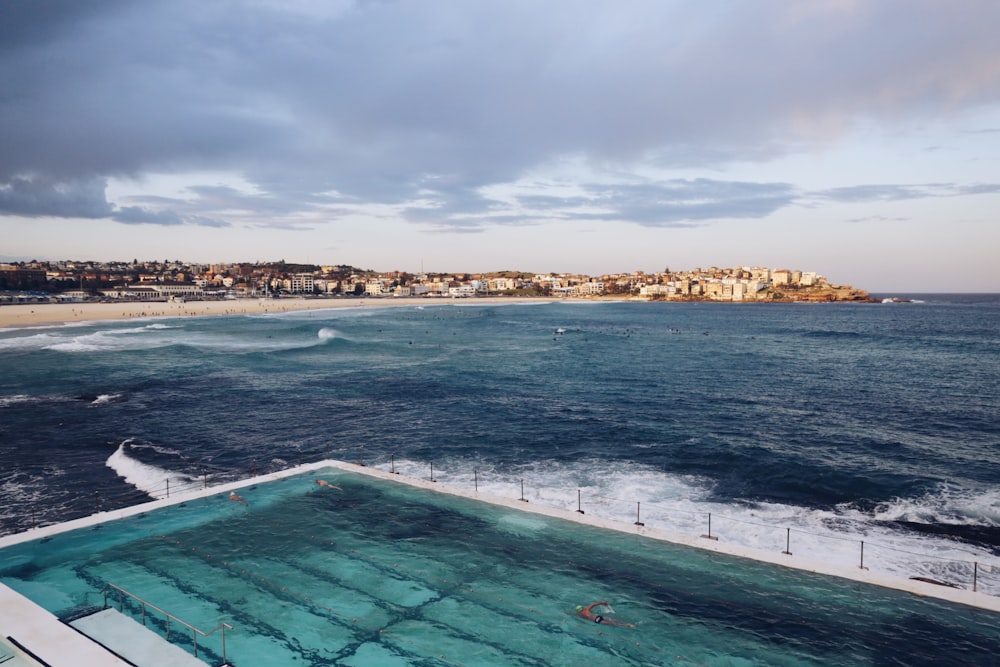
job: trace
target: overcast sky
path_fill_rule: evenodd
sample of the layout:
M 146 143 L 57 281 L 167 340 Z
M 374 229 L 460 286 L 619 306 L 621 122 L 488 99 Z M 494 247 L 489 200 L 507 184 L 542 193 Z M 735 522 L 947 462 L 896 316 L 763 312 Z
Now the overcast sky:
M 993 0 L 737 0 L 713 2 L 642 0 L 398 0 L 0 0 L 0 259 L 178 259 L 203 262 L 284 260 L 388 270 L 608 272 L 747 265 L 818 271 L 832 281 L 876 291 L 1000 291 L 1000 2 Z

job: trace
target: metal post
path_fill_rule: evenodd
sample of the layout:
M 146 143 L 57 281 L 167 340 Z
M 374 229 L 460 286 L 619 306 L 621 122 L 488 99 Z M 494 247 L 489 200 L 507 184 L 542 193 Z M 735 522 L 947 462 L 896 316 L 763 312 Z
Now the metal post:
M 864 565 L 864 543 L 863 539 L 860 543 L 860 562 L 859 569 L 863 570 L 867 569 Z
M 790 551 L 790 528 L 786 528 L 786 549 L 782 553 L 786 555 L 792 555 Z
M 392 454 L 391 457 L 391 473 L 393 474 L 397 474 L 394 467 L 394 454 Z
M 977 592 L 978 567 L 978 562 L 974 562 L 974 566 L 973 587 L 973 592 Z
M 644 526 L 645 524 L 644 523 L 640 521 L 640 502 L 637 501 L 637 509 L 636 520 L 633 525 L 640 526 Z
M 524 492 L 523 479 L 520 480 L 521 492 L 521 496 L 519 500 L 523 502 L 529 502 L 524 497 Z
M 197 635 L 196 631 L 192 630 L 193 646 L 193 654 L 196 659 L 198 655 Z
M 203 488 L 207 488 L 207 479 L 208 475 L 207 470 L 203 470 Z
M 221 637 L 222 651 L 223 665 L 228 665 L 228 662 L 226 654 L 225 634 L 226 626 L 225 624 L 222 624 Z
M 433 472 L 433 462 L 430 462 L 430 480 L 431 482 L 435 482 Z
M 708 534 L 700 536 L 710 540 L 718 541 L 718 537 L 712 535 L 712 531 L 711 522 L 712 517 L 711 513 L 708 513 Z
M 142 624 L 145 628 L 146 622 L 146 606 L 144 602 L 141 605 L 141 618 Z
M 166 496 L 168 499 L 170 494 L 169 485 L 169 478 L 167 478 L 166 481 Z
M 475 467 L 474 470 L 474 484 L 475 490 L 478 494 L 478 471 Z
M 577 512 L 581 514 L 585 514 L 581 507 L 581 491 L 582 490 L 578 489 L 578 507 Z
M 360 446 L 359 447 L 359 463 L 358 461 L 359 466 L 360 466 L 364 467 L 363 456 L 363 445 L 362 445 Z

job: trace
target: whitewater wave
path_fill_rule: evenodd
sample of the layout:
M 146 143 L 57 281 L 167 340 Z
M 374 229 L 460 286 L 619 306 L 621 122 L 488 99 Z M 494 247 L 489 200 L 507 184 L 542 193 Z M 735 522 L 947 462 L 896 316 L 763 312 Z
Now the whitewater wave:
M 167 498 L 171 492 L 176 492 L 194 487 L 199 482 L 190 476 L 143 462 L 129 454 L 132 447 L 132 438 L 122 442 L 116 450 L 106 461 L 106 465 L 113 470 L 127 482 L 156 499 Z M 174 450 L 164 449 L 163 453 L 172 453 Z
M 80 325 L 73 327 L 62 327 L 56 330 L 50 329 L 43 332 L 0 339 L 0 351 L 24 351 L 49 350 L 70 353 L 151 349 L 178 342 L 175 337 L 169 336 L 153 335 L 181 327 L 156 323 L 138 327 L 120 328 L 111 328 L 88 332 L 79 332 Z
M 979 570 L 978 590 L 1000 595 L 1000 558 L 990 549 L 958 541 L 951 535 L 918 533 L 890 520 L 919 517 L 940 521 L 944 518 L 995 526 L 1000 491 L 960 492 L 955 489 L 926 497 L 892 502 L 873 515 L 848 506 L 827 510 L 775 503 L 720 502 L 713 499 L 712 484 L 708 479 L 670 474 L 633 462 L 589 460 L 568 463 L 544 461 L 506 469 L 479 467 L 469 461 L 434 462 L 433 478 L 440 483 L 508 498 L 521 498 L 533 503 L 629 523 L 640 521 L 646 525 L 691 536 L 711 536 L 726 543 L 773 552 L 789 551 L 797 557 L 848 567 L 863 567 L 901 577 L 923 576 L 971 588 L 974 566 Z M 429 479 L 431 471 L 427 463 L 404 460 L 374 466 L 418 478 Z M 516 523 L 498 527 L 511 532 L 523 532 L 529 527 Z
M 943 484 L 936 490 L 917 498 L 897 498 L 876 508 L 872 518 L 883 521 L 896 521 L 916 523 L 956 525 L 970 525 L 990 527 L 1000 527 L 1000 489 L 969 490 L 948 484 Z
M 343 334 L 339 331 L 335 329 L 327 327 L 322 327 L 318 332 L 318 338 L 325 341 L 329 340 L 338 339 L 342 339 L 344 338 Z
M 33 397 L 28 395 L 18 394 L 19 395 L 0 396 L 0 408 L 6 407 L 38 400 L 37 397 Z
M 121 394 L 100 394 L 91 402 L 91 406 L 101 406 L 120 401 L 124 395 Z

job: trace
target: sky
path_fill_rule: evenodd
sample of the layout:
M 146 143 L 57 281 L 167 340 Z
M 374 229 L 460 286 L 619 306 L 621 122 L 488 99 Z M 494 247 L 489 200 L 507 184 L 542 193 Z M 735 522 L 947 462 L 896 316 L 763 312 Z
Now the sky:
M 0 261 L 83 260 L 284 261 L 416 272 L 552 271 L 591 274 L 752 265 L 817 272 L 834 282 L 872 291 L 1000 291 L 1000 2 L 993 0 L 733 0 L 718 3 L 663 0 L 103 0 L 0 0 Z

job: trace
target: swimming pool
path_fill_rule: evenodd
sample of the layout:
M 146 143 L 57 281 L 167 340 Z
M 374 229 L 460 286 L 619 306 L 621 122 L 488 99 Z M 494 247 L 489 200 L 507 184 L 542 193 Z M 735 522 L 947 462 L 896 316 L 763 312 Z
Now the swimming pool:
M 105 585 L 113 583 L 203 629 L 231 623 L 225 646 L 230 664 L 239 667 L 263 665 L 474 665 L 681 664 L 706 665 L 987 664 L 1000 652 L 1000 634 L 995 613 L 850 581 L 796 571 L 404 485 L 337 468 L 318 468 L 281 479 L 240 488 L 246 506 L 221 493 L 0 549 L 0 581 L 65 620 L 103 603 Z M 635 624 L 635 628 L 598 624 L 576 617 L 575 606 L 601 600 L 611 603 L 607 618 Z M 220 647 L 211 637 L 203 646 L 205 662 L 220 664 Z M 172 640 L 188 648 L 190 637 L 174 631 Z M 320 487 L 318 478 L 341 488 Z

